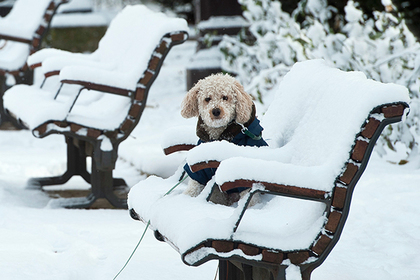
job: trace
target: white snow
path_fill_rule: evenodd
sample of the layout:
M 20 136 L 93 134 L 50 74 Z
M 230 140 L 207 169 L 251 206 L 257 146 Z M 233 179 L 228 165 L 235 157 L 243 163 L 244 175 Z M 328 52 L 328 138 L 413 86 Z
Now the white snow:
M 406 88 L 393 84 L 384 84 L 369 80 L 360 72 L 352 72 L 348 73 L 327 66 L 323 60 L 313 60 L 297 63 L 285 77 L 277 90 L 277 95 L 260 122 L 264 128 L 263 135 L 272 148 L 278 149 L 247 147 L 237 147 L 226 142 L 203 144 L 193 149 L 187 156 L 187 161 L 190 165 L 211 160 L 223 161 L 216 172 L 216 181 L 219 185 L 237 178 L 263 181 L 322 190 L 327 192 L 331 190 L 334 180 L 340 173 L 347 159 L 356 134 L 372 109 L 381 104 L 400 102 L 409 102 L 408 92 Z M 305 76 L 305 83 L 300 83 Z
M 35 1 L 31 0 L 17 0 L 13 6 L 12 10 L 4 17 L 0 19 L 0 34 L 16 37 L 28 40 L 32 40 L 35 32 L 38 28 L 43 19 L 44 14 L 51 0 L 39 0 Z
M 70 0 L 69 2 L 61 5 L 60 6 L 57 10 L 57 13 L 63 13 L 75 11 L 87 11 L 93 8 L 93 0 Z
M 43 17 L 50 0 L 41 0 L 37 1 L 27 0 L 17 0 L 9 14 L 4 17 L 0 18 L 0 34 L 27 40 L 32 40 L 35 34 L 35 32 L 43 21 Z M 0 40 L 0 61 L 1 69 L 11 71 L 15 71 L 23 67 L 30 52 L 30 48 L 29 44 L 6 40 Z
M 196 157 L 201 157 L 198 162 L 213 160 L 214 156 L 226 158 L 239 150 L 242 157 L 234 157 L 222 161 L 213 179 L 209 181 L 201 194 L 197 197 L 191 197 L 182 193 L 186 186 L 185 182 L 169 195 L 163 195 L 180 179 L 181 169 L 168 179 L 151 177 L 136 184 L 129 193 L 129 207 L 134 209 L 143 221 L 150 221 L 152 227 L 168 238 L 181 254 L 209 239 L 227 239 L 279 250 L 302 250 L 308 248 L 319 233 L 325 221 L 324 213 L 325 207 L 323 203 L 265 195 L 258 206 L 247 210 L 237 230 L 233 231 L 234 226 L 240 215 L 245 199 L 240 200 L 237 207 L 229 207 L 206 202 L 215 181 L 218 185 L 237 179 L 245 179 L 270 182 L 314 189 L 330 192 L 348 157 L 354 138 L 372 109 L 382 104 L 398 102 L 409 102 L 407 88 L 393 84 L 384 84 L 369 80 L 360 72 L 345 72 L 329 67 L 322 59 L 297 63 L 285 77 L 277 91 L 276 97 L 265 114 L 262 123 L 266 130 L 271 148 L 238 147 L 226 142 L 203 144 L 188 152 L 187 162 L 191 164 L 189 154 L 197 150 Z M 203 251 L 186 255 L 185 261 L 192 264 L 204 256 Z M 245 158 L 249 149 L 253 158 Z M 266 155 L 271 160 L 264 160 Z
M 165 34 L 177 31 L 187 31 L 188 27 L 185 20 L 178 18 L 170 18 L 162 13 L 153 12 L 143 5 L 126 6 L 111 23 L 105 35 L 99 43 L 98 49 L 92 54 L 71 53 L 57 50 L 46 49 L 28 59 L 30 65 L 42 62 L 41 72 L 59 71 L 59 81 L 68 80 L 85 82 L 134 91 L 141 76 L 146 69 L 152 53 Z M 20 85 L 11 89 L 4 94 L 4 106 L 30 126 L 30 128 L 34 128 L 48 120 L 61 120 L 66 119 L 87 126 L 112 130 L 118 127 L 124 120 L 130 105 L 130 98 L 109 94 L 98 95 L 85 90 L 81 94 L 85 96 L 95 95 L 96 99 L 90 99 L 90 104 L 84 104 L 76 101 L 75 106 L 68 115 L 69 109 L 73 103 L 77 91 L 72 94 L 72 98 L 65 98 L 64 104 L 60 99 L 53 99 L 58 88 L 48 89 L 39 89 L 37 85 L 32 86 Z
M 0 131 L 0 136 L 0 279 L 24 280 L 29 279 L 76 279 L 81 280 L 112 279 L 122 267 L 135 247 L 144 229 L 144 224 L 131 219 L 126 210 L 80 210 L 52 209 L 47 206 L 50 198 L 40 191 L 25 189 L 26 180 L 34 176 L 49 176 L 62 174 L 66 167 L 64 137 L 55 135 L 40 139 L 33 137 L 30 131 Z M 364 174 L 355 189 L 350 214 L 340 240 L 324 263 L 314 271 L 311 280 L 331 280 L 335 279 L 352 280 L 417 280 L 420 274 L 420 204 L 420 192 L 418 186 L 420 179 L 420 157 L 414 157 L 410 163 L 402 166 L 389 163 L 374 153 Z M 171 51 L 150 93 L 147 106 L 139 124 L 130 137 L 121 144 L 115 175 L 123 178 L 132 186 L 145 178 L 139 171 L 166 177 L 173 174 L 184 158 L 173 155 L 165 157 L 160 146 L 165 129 L 180 125 L 188 125 L 195 131 L 195 120 L 184 120 L 180 115 L 180 104 L 187 90 L 185 86 L 185 69 L 195 49 L 195 43 L 187 42 Z M 214 279 L 217 263 L 213 261 L 196 268 L 187 266 L 182 262 L 178 253 L 167 244 L 156 241 L 153 236 L 153 232 L 149 230 L 127 267 L 117 279 Z M 66 187 L 88 186 L 80 180 L 72 180 Z M 288 271 L 291 275 L 295 274 L 293 268 Z
M 163 149 L 176 145 L 180 145 L 184 144 L 195 145 L 197 144 L 198 138 L 196 135 L 195 131 L 191 129 L 191 126 L 184 125 L 180 126 L 171 127 L 164 132 L 164 136 L 162 137 L 161 144 L 162 149 Z
M 24 66 L 26 62 L 26 58 L 30 55 L 30 48 L 29 44 L 11 41 L 9 40 L 0 40 L 0 61 L 1 69 L 12 71 L 15 71 L 19 69 Z
M 200 21 L 198 25 L 197 26 L 198 29 L 209 29 L 224 28 L 245 27 L 249 25 L 249 23 L 241 16 L 213 16 L 208 19 L 209 20 Z

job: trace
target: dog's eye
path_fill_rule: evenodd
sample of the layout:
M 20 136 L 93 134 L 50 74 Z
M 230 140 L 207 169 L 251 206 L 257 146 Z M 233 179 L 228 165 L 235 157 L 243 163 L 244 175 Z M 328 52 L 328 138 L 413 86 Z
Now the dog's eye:
M 223 100 L 226 101 L 228 100 L 228 96 L 223 96 Z
M 211 100 L 210 96 L 209 98 L 208 96 L 206 99 L 205 97 L 205 102 L 210 102 Z

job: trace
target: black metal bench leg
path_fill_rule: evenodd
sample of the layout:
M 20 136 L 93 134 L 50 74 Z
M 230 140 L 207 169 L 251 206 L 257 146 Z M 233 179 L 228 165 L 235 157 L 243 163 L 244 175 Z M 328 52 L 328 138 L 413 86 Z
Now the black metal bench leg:
M 112 173 L 112 169 L 104 171 L 102 170 L 98 170 L 95 160 L 92 160 L 92 175 L 87 171 L 86 164 L 86 142 L 82 141 L 78 141 L 78 146 L 75 145 L 72 137 L 66 137 L 67 151 L 67 170 L 63 175 L 51 177 L 33 178 L 28 181 L 28 188 L 42 189 L 43 186 L 60 185 L 65 184 L 73 176 L 78 175 L 82 177 L 85 181 L 91 185 L 91 193 L 86 197 L 81 197 L 61 199 L 57 199 L 56 202 L 52 202 L 53 205 L 69 208 L 89 208 L 97 199 L 102 198 L 107 199 L 114 207 L 127 209 L 126 199 L 120 199 L 115 195 L 114 190 L 123 187 L 127 187 L 125 180 L 121 178 L 113 178 Z
M 6 123 L 10 123 L 14 128 L 19 129 L 26 129 L 25 127 L 20 124 L 17 120 L 7 114 L 4 108 L 3 101 L 3 96 L 5 92 L 9 87 L 6 84 L 6 78 L 4 75 L 0 75 L 0 126 Z
M 42 188 L 43 186 L 60 185 L 64 184 L 69 181 L 70 178 L 75 175 L 79 175 L 89 184 L 91 180 L 90 177 L 91 177 L 86 168 L 86 154 L 84 148 L 85 143 L 81 143 L 82 147 L 78 148 L 78 147 L 74 145 L 72 138 L 68 137 L 65 137 L 67 146 L 67 169 L 65 173 L 59 176 L 48 177 L 32 178 L 28 181 L 28 188 Z
M 96 198 L 104 198 L 108 200 L 113 206 L 117 208 L 128 209 L 127 202 L 126 198 L 122 199 L 117 197 L 118 196 L 114 193 L 114 189 L 112 171 L 106 171 L 96 170 L 92 175 L 92 192 Z
M 225 260 L 219 260 L 219 280 L 286 280 L 285 266 L 280 266 L 274 267 L 270 269 L 266 267 L 258 267 L 250 265 L 237 262 L 234 265 L 231 261 Z M 307 280 L 304 277 L 303 280 Z
M 48 177 L 32 178 L 28 181 L 28 188 L 34 188 L 39 189 L 43 187 L 43 186 L 60 185 L 64 184 L 69 181 L 72 176 L 78 175 L 82 177 L 87 183 L 91 184 L 91 174 L 87 170 L 86 164 L 86 160 L 87 156 L 85 152 L 85 147 L 86 143 L 82 141 L 79 141 L 79 147 L 73 144 L 73 139 L 69 137 L 65 137 L 67 146 L 67 169 L 65 173 L 59 176 Z M 121 178 L 113 178 L 113 186 L 116 187 L 127 186 L 125 180 Z
M 75 198 L 57 199 L 57 202 L 53 205 L 68 208 L 88 208 L 98 199 L 103 198 L 109 201 L 114 207 L 118 208 L 127 209 L 127 204 L 126 199 L 121 199 L 117 197 L 114 192 L 113 182 L 112 175 L 112 171 L 103 171 L 97 170 L 93 172 L 92 177 L 91 192 L 88 196 L 79 198 Z

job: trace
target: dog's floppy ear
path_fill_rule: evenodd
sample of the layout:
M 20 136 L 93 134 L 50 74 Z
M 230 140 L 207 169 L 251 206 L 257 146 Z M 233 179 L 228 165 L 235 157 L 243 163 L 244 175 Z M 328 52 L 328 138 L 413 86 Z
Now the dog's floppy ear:
M 237 81 L 234 82 L 236 90 L 235 88 L 237 97 L 236 110 L 236 121 L 239 123 L 243 124 L 245 123 L 251 118 L 253 102 L 251 96 L 247 93 L 245 91 L 243 86 Z
M 200 87 L 200 80 L 196 85 L 189 90 L 183 100 L 182 103 L 181 115 L 185 118 L 189 118 L 198 116 L 199 112 L 198 105 L 198 94 Z

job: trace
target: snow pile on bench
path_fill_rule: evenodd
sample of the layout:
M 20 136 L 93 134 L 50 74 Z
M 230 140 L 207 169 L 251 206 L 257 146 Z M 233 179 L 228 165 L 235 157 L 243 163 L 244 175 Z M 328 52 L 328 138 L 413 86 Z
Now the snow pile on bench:
M 219 167 L 214 178 L 208 183 L 202 193 L 195 198 L 182 194 L 187 184 L 180 185 L 168 196 L 163 195 L 177 183 L 181 173 L 181 169 L 172 177 L 165 179 L 152 176 L 133 187 L 129 194 L 129 208 L 133 209 L 144 222 L 150 221 L 152 229 L 157 229 L 179 253 L 185 257 L 184 261 L 189 264 L 194 264 L 215 249 L 208 247 L 204 247 L 190 254 L 188 250 L 209 239 L 216 240 L 231 240 L 283 251 L 307 249 L 316 238 L 325 222 L 325 204 L 320 202 L 268 195 L 264 196 L 261 203 L 247 210 L 236 232 L 232 231 L 245 202 L 240 200 L 237 207 L 229 207 L 215 204 L 205 201 L 215 182 L 219 184 L 228 181 L 241 178 L 275 182 L 281 184 L 310 187 L 329 191 L 348 158 L 357 133 L 373 108 L 386 103 L 401 102 L 409 102 L 408 91 L 404 87 L 392 84 L 383 84 L 369 80 L 361 73 L 357 72 L 346 73 L 330 67 L 320 60 L 314 60 L 296 64 L 284 78 L 277 92 L 276 98 L 263 118 L 264 136 L 270 143 L 270 148 L 259 148 L 237 147 L 225 142 L 205 143 L 188 152 L 187 158 L 190 164 L 195 153 L 195 162 L 226 159 Z M 234 250 L 228 254 L 244 254 L 239 250 Z M 243 157 L 225 158 L 236 154 Z M 255 255 L 256 260 L 262 255 Z M 218 255 L 229 256 L 219 252 Z M 255 184 L 253 188 L 261 187 Z
M 44 49 L 31 56 L 28 60 L 30 65 L 42 62 L 43 72 L 59 71 L 59 81 L 66 80 L 89 83 L 135 91 L 139 80 L 148 65 L 151 55 L 163 36 L 169 33 L 182 30 L 189 30 L 186 21 L 178 18 L 169 18 L 162 13 L 153 12 L 143 5 L 126 6 L 111 23 L 105 35 L 100 41 L 98 49 L 93 54 L 73 54 L 68 52 L 52 49 Z M 99 95 L 92 91 L 83 91 L 79 99 L 83 99 L 83 95 L 95 95 L 95 98 L 88 98 L 92 103 L 84 104 L 77 100 L 71 112 L 67 114 L 77 91 L 73 90 L 72 85 L 64 84 L 62 91 L 73 91 L 72 95 L 60 92 L 59 97 L 63 94 L 64 98 L 53 99 L 54 93 L 33 86 L 17 85 L 6 92 L 4 96 L 4 106 L 12 113 L 23 121 L 32 129 L 49 120 L 68 120 L 85 126 L 110 130 L 117 128 L 125 119 L 131 102 L 129 97 L 110 94 Z
M 140 5 L 128 6 L 113 20 L 108 29 L 105 36 L 100 40 L 98 49 L 90 55 L 91 65 L 83 63 L 74 63 L 71 57 L 62 57 L 56 58 L 52 57 L 51 60 L 58 59 L 58 68 L 64 64 L 68 66 L 61 69 L 60 76 L 60 80 L 64 80 L 87 81 L 92 83 L 132 90 L 134 91 L 139 78 L 139 73 L 142 73 L 147 67 L 151 54 L 157 45 L 144 44 L 145 41 L 158 42 L 165 34 L 181 30 L 187 31 L 188 29 L 186 21 L 179 18 L 169 18 L 162 13 L 152 13 L 147 7 Z M 62 61 L 68 59 L 67 63 Z M 54 63 L 52 60 L 47 63 Z
M 51 0 L 39 0 L 35 1 L 31 0 L 18 0 L 15 3 L 11 11 L 4 17 L 0 19 L 0 34 L 7 37 L 11 37 L 29 42 L 33 40 L 35 33 L 39 27 L 45 20 L 43 19 L 45 11 L 51 2 Z M 26 60 L 30 53 L 31 44 L 8 40 L 0 40 L 0 68 L 9 71 L 15 71 L 25 65 Z
M 406 88 L 393 84 L 385 84 L 370 80 L 361 72 L 344 72 L 334 68 L 327 67 L 322 60 L 313 60 L 296 64 L 293 68 L 284 78 L 278 89 L 279 93 L 271 105 L 275 110 L 268 109 L 261 122 L 264 129 L 263 136 L 267 141 L 272 149 L 264 148 L 239 147 L 229 143 L 216 142 L 198 146 L 188 153 L 187 161 L 190 165 L 211 160 L 223 161 L 216 172 L 216 184 L 221 184 L 240 178 L 304 187 L 326 191 L 330 191 L 333 186 L 334 179 L 339 175 L 353 143 L 355 134 L 359 132 L 361 125 L 372 109 L 380 104 L 392 103 L 398 101 L 409 102 Z M 310 77 L 303 81 L 301 77 Z
M 31 41 L 36 31 L 43 19 L 44 14 L 51 1 L 52 0 L 19 0 L 15 2 L 15 3 L 11 11 L 4 17 L 0 19 L 0 34 L 9 36 L 13 37 L 17 37 Z

